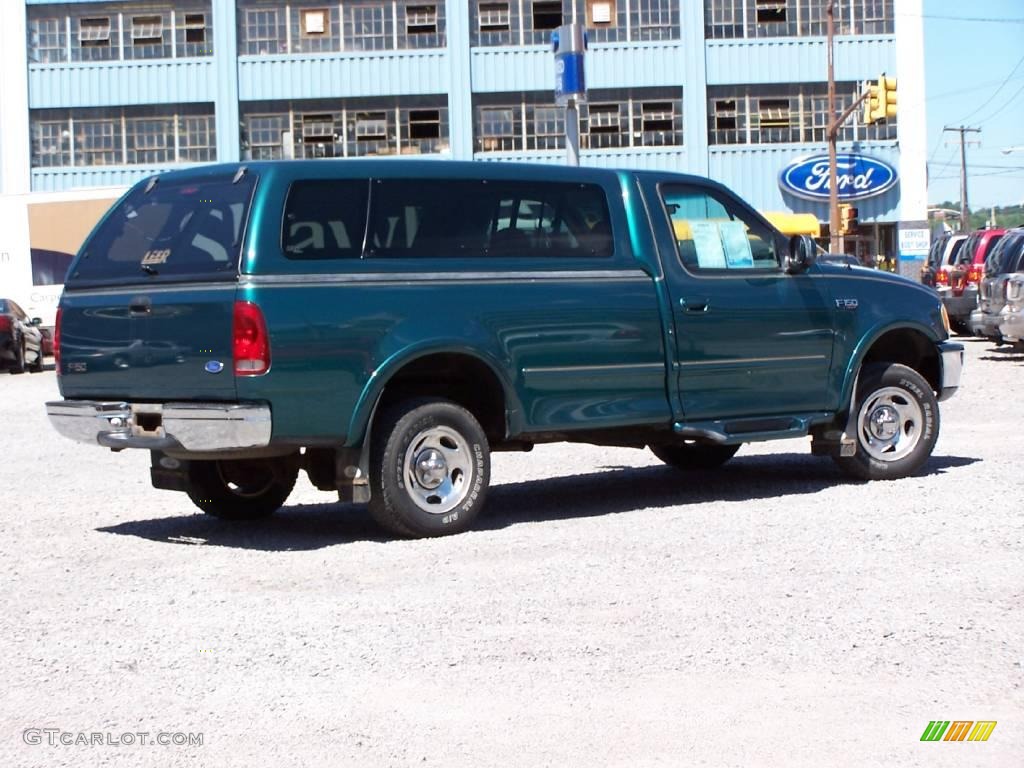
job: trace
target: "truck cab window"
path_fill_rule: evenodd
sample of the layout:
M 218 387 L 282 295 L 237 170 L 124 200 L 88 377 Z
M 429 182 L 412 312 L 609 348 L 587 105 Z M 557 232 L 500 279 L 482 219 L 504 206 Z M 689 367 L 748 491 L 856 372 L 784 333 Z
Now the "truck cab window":
M 744 212 L 739 211 L 730 201 L 720 199 L 707 191 L 677 186 L 668 186 L 662 189 L 663 202 L 670 219 L 680 261 L 688 270 L 696 272 L 765 269 L 777 269 L 779 265 L 775 236 L 769 228 Z

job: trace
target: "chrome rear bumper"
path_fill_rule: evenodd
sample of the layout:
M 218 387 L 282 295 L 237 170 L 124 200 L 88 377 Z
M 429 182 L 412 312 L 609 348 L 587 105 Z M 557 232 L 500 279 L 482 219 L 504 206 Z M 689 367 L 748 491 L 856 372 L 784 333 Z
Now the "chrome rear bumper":
M 137 448 L 157 450 L 182 449 L 189 451 L 212 451 L 263 447 L 269 445 L 272 429 L 271 408 L 265 404 L 198 403 L 192 402 L 138 403 L 64 400 L 46 403 L 46 410 L 52 424 L 61 435 L 76 441 L 113 448 Z

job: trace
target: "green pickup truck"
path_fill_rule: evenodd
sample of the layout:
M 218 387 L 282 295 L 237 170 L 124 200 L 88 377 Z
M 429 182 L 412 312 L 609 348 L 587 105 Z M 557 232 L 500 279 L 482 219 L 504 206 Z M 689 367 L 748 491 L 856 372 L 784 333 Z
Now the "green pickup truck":
M 680 470 L 705 470 L 725 463 L 746 442 L 809 436 L 814 454 L 831 456 L 856 479 L 889 479 L 913 474 L 928 459 L 939 433 L 938 402 L 952 395 L 959 383 L 964 349 L 948 341 L 948 320 L 935 293 L 905 279 L 865 269 L 816 262 L 812 240 L 785 237 L 730 191 L 708 179 L 667 173 L 394 159 L 371 161 L 298 161 L 208 166 L 156 175 L 134 186 L 95 228 L 70 268 L 58 314 L 56 348 L 61 400 L 46 404 L 51 423 L 66 437 L 112 449 L 149 449 L 154 487 L 185 492 L 206 513 L 231 520 L 269 516 L 286 501 L 301 469 L 318 489 L 368 504 L 374 519 L 399 536 L 432 536 L 469 529 L 485 501 L 493 451 L 526 450 L 544 442 L 578 442 L 645 448 Z

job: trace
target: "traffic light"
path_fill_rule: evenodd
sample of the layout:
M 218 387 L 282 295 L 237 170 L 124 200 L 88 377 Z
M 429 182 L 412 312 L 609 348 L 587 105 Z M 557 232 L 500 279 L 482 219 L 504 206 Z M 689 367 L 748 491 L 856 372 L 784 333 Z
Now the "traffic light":
M 887 77 L 883 74 L 877 81 L 869 83 L 868 90 L 868 95 L 865 100 L 864 115 L 864 124 L 868 125 L 885 122 L 891 118 L 895 118 L 897 114 L 897 82 L 895 78 Z
M 895 118 L 897 115 L 897 80 L 883 75 L 879 80 L 880 93 L 879 96 L 881 102 L 880 107 L 883 111 L 885 119 Z
M 840 221 L 839 234 L 844 235 L 849 235 L 855 230 L 858 224 L 858 209 L 850 204 L 839 203 L 839 217 Z
M 863 124 L 870 125 L 876 121 L 879 114 L 881 101 L 880 96 L 880 88 L 878 83 L 872 82 L 868 86 L 869 93 L 864 103 L 864 111 Z

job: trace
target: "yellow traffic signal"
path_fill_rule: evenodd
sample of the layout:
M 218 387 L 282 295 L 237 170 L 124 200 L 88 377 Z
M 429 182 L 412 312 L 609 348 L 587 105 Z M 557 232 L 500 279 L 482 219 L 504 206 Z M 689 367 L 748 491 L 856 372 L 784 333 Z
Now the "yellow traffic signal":
M 871 82 L 868 87 L 870 93 L 865 100 L 864 105 L 864 116 L 863 121 L 865 125 L 871 125 L 877 120 L 880 112 L 880 106 L 882 102 L 880 96 L 880 88 L 878 83 Z
M 897 114 L 897 79 L 882 75 L 877 82 L 870 83 L 868 87 L 868 95 L 865 100 L 864 117 L 864 124 L 868 125 L 884 122 L 888 119 L 895 118 Z
M 880 95 L 879 93 L 880 107 L 885 119 L 896 118 L 897 112 L 897 79 L 883 76 L 879 79 Z

